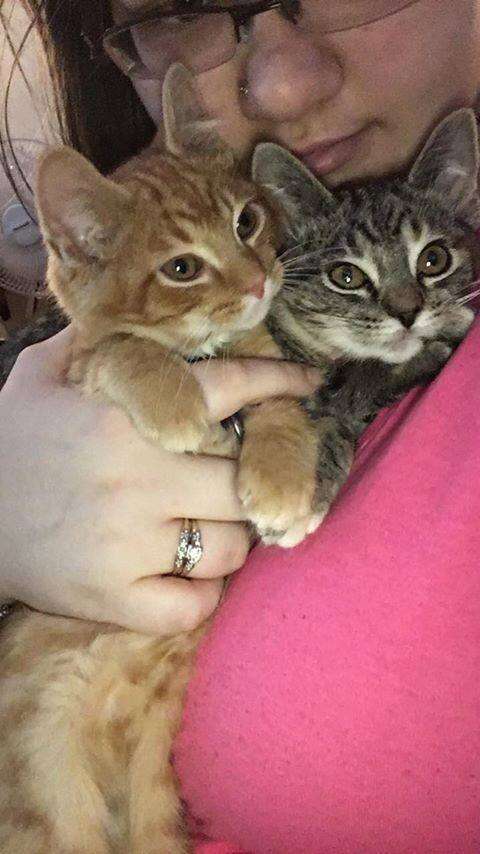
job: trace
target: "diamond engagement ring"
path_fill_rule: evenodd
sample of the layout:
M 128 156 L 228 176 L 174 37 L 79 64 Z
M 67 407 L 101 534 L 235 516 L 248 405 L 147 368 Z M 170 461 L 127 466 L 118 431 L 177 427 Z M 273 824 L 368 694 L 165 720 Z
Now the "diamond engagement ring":
M 185 519 L 181 530 L 173 567 L 172 574 L 179 576 L 188 576 L 203 557 L 203 549 L 200 530 L 196 521 L 191 519 Z

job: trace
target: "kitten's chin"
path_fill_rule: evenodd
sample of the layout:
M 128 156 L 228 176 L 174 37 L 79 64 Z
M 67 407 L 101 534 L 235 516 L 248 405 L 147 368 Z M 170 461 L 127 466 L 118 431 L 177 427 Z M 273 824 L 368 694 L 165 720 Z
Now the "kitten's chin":
M 400 364 L 410 360 L 417 355 L 423 349 L 423 341 L 413 333 L 405 329 L 399 331 L 394 334 L 391 339 L 385 342 L 382 360 L 391 364 Z
M 385 346 L 379 358 L 383 361 L 389 364 L 401 364 L 406 362 L 418 355 L 421 351 L 424 345 L 420 339 L 410 336 L 401 343 L 390 347 Z
M 423 347 L 423 342 L 411 333 L 407 333 L 403 336 L 392 340 L 385 339 L 377 343 L 365 343 L 351 338 L 348 342 L 344 341 L 343 351 L 347 358 L 352 358 L 356 360 L 374 359 L 389 364 L 401 364 L 410 360 L 420 353 Z

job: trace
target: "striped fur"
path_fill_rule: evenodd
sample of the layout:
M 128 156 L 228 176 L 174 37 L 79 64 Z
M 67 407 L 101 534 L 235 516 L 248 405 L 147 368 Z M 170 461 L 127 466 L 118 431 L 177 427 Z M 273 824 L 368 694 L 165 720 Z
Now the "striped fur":
M 209 426 L 204 398 L 187 360 L 215 354 L 280 357 L 280 352 L 262 322 L 281 283 L 282 269 L 276 257 L 276 218 L 262 190 L 243 177 L 230 152 L 208 131 L 201 154 L 196 149 L 202 124 L 184 127 L 185 150 L 181 152 L 181 119 L 166 94 L 165 113 L 173 123 L 167 130 L 170 152 L 150 149 L 106 179 L 76 153 L 63 148 L 49 155 L 40 168 L 37 196 L 44 234 L 49 248 L 49 284 L 77 332 L 69 376 L 85 394 L 97 395 L 124 408 L 142 435 L 171 449 L 234 454 L 238 451 L 221 427 Z M 2 854 L 185 854 L 192 849 L 182 816 L 178 788 L 170 760 L 172 742 L 180 722 L 184 692 L 197 646 L 206 626 L 170 639 L 157 640 L 108 626 L 40 614 L 23 607 L 2 627 L 0 639 L 0 834 Z M 239 491 L 247 516 L 265 538 L 299 540 L 318 522 L 312 508 L 315 489 L 316 431 L 299 402 L 278 400 L 245 411 L 245 434 L 239 466 Z M 195 282 L 170 281 L 162 270 L 169 259 L 190 254 L 200 257 L 205 265 Z M 238 216 L 248 203 L 255 206 L 259 226 L 244 240 L 237 231 Z M 191 85 L 180 70 L 174 101 L 184 105 Z M 188 115 L 197 107 L 191 97 Z
M 253 175 L 268 188 L 288 218 L 283 237 L 284 286 L 274 301 L 267 325 L 286 357 L 331 369 L 331 379 L 306 406 L 319 429 L 317 509 L 326 512 L 349 472 L 357 438 L 381 407 L 389 404 L 415 385 L 431 380 L 439 371 L 468 330 L 474 315 L 469 305 L 480 268 L 480 252 L 476 232 L 480 225 L 480 205 L 477 185 L 479 157 L 476 122 L 472 111 L 462 109 L 445 120 L 433 133 L 407 176 L 344 189 L 332 194 L 294 158 L 276 145 L 260 144 L 254 156 Z M 354 265 L 365 277 L 360 288 L 342 290 L 332 280 L 331 271 L 343 264 Z M 447 265 L 436 277 L 421 274 L 425 248 L 437 246 L 446 251 Z

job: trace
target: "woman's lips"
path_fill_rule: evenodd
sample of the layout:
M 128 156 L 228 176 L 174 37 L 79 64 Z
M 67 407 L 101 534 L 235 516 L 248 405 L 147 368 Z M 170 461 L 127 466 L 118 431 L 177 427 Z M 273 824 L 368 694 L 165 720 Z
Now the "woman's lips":
M 365 127 L 360 130 L 352 134 L 332 141 L 328 143 L 320 144 L 301 151 L 294 152 L 311 171 L 318 175 L 325 175 L 341 168 L 353 158 L 369 127 Z

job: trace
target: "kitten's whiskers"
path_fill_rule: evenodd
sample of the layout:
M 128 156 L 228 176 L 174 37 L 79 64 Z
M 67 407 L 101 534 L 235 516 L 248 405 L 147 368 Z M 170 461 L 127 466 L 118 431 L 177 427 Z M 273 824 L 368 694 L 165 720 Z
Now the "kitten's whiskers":
M 477 288 L 477 289 L 456 300 L 455 301 L 457 305 L 463 305 L 469 302 L 474 299 L 478 296 L 480 295 L 480 288 Z
M 289 249 L 286 250 L 279 255 L 277 256 L 278 260 L 283 262 L 285 260 L 283 259 L 288 259 L 288 257 L 293 255 L 294 253 L 303 248 L 306 244 L 299 244 L 295 246 L 294 246 Z
M 284 268 L 288 268 L 300 262 L 314 258 L 318 258 L 325 262 L 325 256 L 320 249 L 315 249 L 300 255 L 292 257 L 283 264 Z M 328 247 L 328 256 L 331 256 L 338 252 L 345 252 L 345 246 L 341 244 L 336 245 L 338 246 Z M 335 258 L 331 258 L 332 262 Z M 281 255 L 279 260 L 282 260 Z

